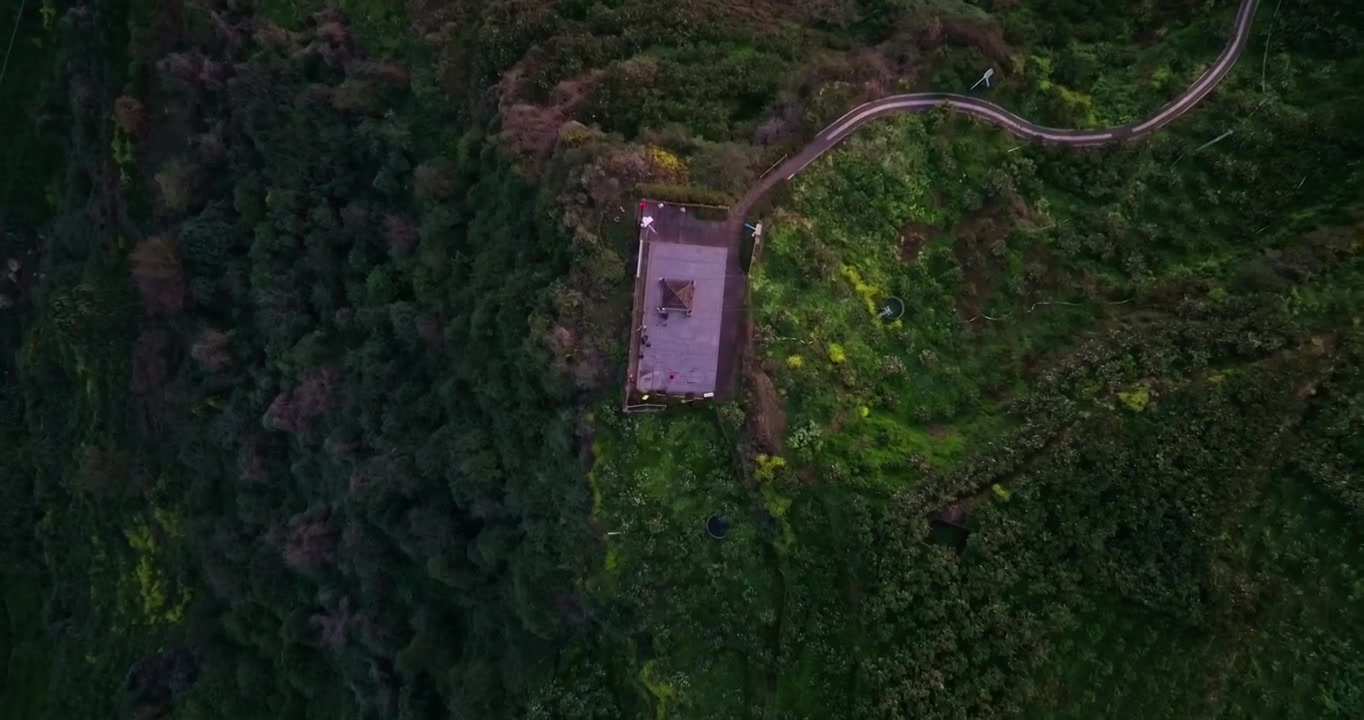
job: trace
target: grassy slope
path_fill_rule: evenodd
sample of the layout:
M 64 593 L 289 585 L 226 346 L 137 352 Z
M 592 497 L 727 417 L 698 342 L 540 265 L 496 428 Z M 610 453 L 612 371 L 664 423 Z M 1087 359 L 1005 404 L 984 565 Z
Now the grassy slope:
M 777 626 L 775 580 L 762 526 L 752 518 L 751 501 L 732 470 L 731 451 L 708 408 L 673 417 L 647 416 L 620 418 L 617 409 L 605 406 L 598 411 L 604 435 L 595 447 L 598 459 L 591 475 L 598 523 L 608 535 L 605 567 L 587 582 L 590 590 L 604 598 L 619 627 L 632 629 L 617 640 L 616 670 L 650 695 L 660 717 L 741 717 L 756 693 L 761 693 L 770 672 L 770 643 Z M 706 536 L 705 522 L 714 513 L 734 523 L 727 538 L 720 543 Z
M 1269 57 L 1269 99 L 1288 101 L 1255 120 L 1260 63 L 1243 64 L 1201 114 L 1140 149 L 1093 152 L 1094 172 L 1121 172 L 1155 187 L 1086 198 L 1084 181 L 1058 180 L 1057 153 L 1024 146 L 994 130 L 943 118 L 902 118 L 873 126 L 804 174 L 769 225 L 768 245 L 752 285 L 761 352 L 788 405 L 788 472 L 775 495 L 789 501 L 775 545 L 783 572 L 745 616 L 783 615 L 781 640 L 773 650 L 780 680 L 748 698 L 752 715 L 830 718 L 856 692 L 856 668 L 864 649 L 857 609 L 863 582 L 856 526 L 842 521 L 929 473 L 952 467 L 1021 420 L 1005 414 L 1006 400 L 1025 390 L 1037 369 L 1063 357 L 1085 334 L 1146 312 L 1130 299 L 1190 277 L 1204 277 L 1214 295 L 1248 256 L 1336 216 L 1330 191 L 1299 194 L 1295 217 L 1249 240 L 1233 228 L 1253 220 L 1236 206 L 1245 176 L 1235 171 L 1241 155 L 1265 148 L 1263 142 L 1229 143 L 1174 163 L 1233 121 L 1239 135 L 1275 133 L 1292 113 L 1312 112 L 1303 71 L 1317 60 L 1279 51 Z M 1040 670 L 1039 716 L 1109 717 L 1138 707 L 1155 716 L 1225 712 L 1270 717 L 1305 711 L 1321 692 L 1320 673 L 1352 656 L 1348 638 L 1331 638 L 1329 629 L 1349 617 L 1358 541 L 1342 514 L 1298 483 L 1263 488 L 1264 502 L 1230 523 L 1228 563 L 1260 582 L 1272 612 L 1261 627 L 1240 626 L 1195 635 L 1109 597 L 1086 598 L 1079 628 L 1061 637 L 1056 662 Z M 1220 14 L 1137 54 L 1128 67 L 1105 66 L 1091 98 L 1060 92 L 1056 75 L 1025 74 L 1026 88 L 1006 92 L 1006 102 L 1047 119 L 1096 124 L 1129 119 L 1162 103 L 1200 69 L 1189 58 L 1215 54 L 1225 23 Z M 1159 243 L 1141 256 L 1076 250 L 1066 225 L 1109 212 L 1136 217 L 1185 238 Z M 728 717 L 740 714 L 710 683 L 752 687 L 737 667 L 725 679 L 708 675 L 704 688 L 691 683 L 656 707 L 662 717 Z M 697 461 L 694 447 L 669 442 L 640 455 L 637 472 Z M 1349 278 L 1342 274 L 1302 290 L 1301 297 L 1327 296 L 1324 305 L 1348 306 Z M 1075 55 L 1102 56 L 1113 48 L 1097 40 L 1032 55 L 1071 67 Z M 649 573 L 697 573 L 696 556 L 680 548 L 677 555 L 651 558 Z M 905 299 L 910 310 L 898 324 L 879 323 L 873 314 L 888 293 Z M 666 604 L 643 612 L 655 624 L 686 626 L 688 613 Z M 614 573 L 633 566 L 630 539 L 612 540 Z M 605 496 L 598 512 L 622 522 L 635 511 Z M 650 418 L 642 422 L 684 435 L 692 419 Z M 688 667 L 689 655 L 664 649 L 648 663 Z M 941 57 L 944 78 L 963 62 L 950 50 Z M 633 442 L 606 424 L 602 445 Z M 1358 73 L 1358 62 L 1336 63 L 1336 73 Z M 681 492 L 654 483 L 651 492 L 665 498 Z M 1316 599 L 1302 588 L 1340 588 Z M 1190 197 L 1201 197 L 1197 220 L 1190 216 Z M 1296 679 L 1284 654 L 1306 669 Z M 1118 396 L 1100 401 L 1120 413 Z M 1090 688 L 1094 672 L 1108 681 Z
M 1245 576 L 1267 611 L 1253 623 L 1237 624 L 1204 634 L 1177 626 L 1110 598 L 1097 598 L 1094 607 L 1079 618 L 1078 627 L 1062 640 L 1054 662 L 1039 673 L 1050 694 L 1032 717 L 1092 718 L 1134 713 L 1153 717 L 1202 716 L 1282 718 L 1348 717 L 1361 706 L 1358 689 L 1361 655 L 1358 604 L 1364 597 L 1359 569 L 1364 556 L 1364 537 L 1355 521 L 1303 483 L 1290 481 L 1267 487 L 1255 507 L 1236 520 L 1225 535 L 1228 570 Z

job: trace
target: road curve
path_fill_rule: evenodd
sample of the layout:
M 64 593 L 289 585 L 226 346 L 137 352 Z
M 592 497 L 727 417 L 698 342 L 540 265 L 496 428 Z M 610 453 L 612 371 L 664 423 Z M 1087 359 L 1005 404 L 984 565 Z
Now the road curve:
M 1228 44 L 1212 66 L 1173 101 L 1146 119 L 1108 128 L 1089 130 L 1051 128 L 1031 122 L 989 101 L 957 93 L 915 93 L 892 96 L 866 103 L 853 109 L 827 127 L 797 154 L 784 161 L 755 184 L 730 211 L 730 221 L 742 221 L 754 205 L 779 183 L 791 179 L 811 163 L 868 122 L 895 113 L 920 112 L 942 107 L 982 119 L 1022 138 L 1039 142 L 1076 147 L 1095 146 L 1125 141 L 1145 136 L 1168 125 L 1193 109 L 1221 82 L 1235 65 L 1246 45 L 1259 0 L 1242 0 Z

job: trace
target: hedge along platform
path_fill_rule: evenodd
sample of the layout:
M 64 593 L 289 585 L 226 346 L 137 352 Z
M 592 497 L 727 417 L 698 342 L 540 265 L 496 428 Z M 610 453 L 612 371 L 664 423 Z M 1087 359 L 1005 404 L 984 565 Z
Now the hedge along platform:
M 625 405 L 627 411 L 658 410 L 670 404 L 706 399 L 730 400 L 734 392 L 739 327 L 743 316 L 746 282 L 739 258 L 740 231 L 732 222 L 705 220 L 695 207 L 645 199 L 638 207 L 639 238 L 640 248 L 636 266 L 633 317 Z

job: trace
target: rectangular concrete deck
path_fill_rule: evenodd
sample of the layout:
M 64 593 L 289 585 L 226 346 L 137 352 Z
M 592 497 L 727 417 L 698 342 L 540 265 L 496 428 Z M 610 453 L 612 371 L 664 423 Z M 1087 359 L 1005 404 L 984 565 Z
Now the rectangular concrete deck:
M 641 224 L 639 231 L 640 254 L 637 260 L 628 376 L 625 389 L 627 409 L 648 405 L 659 406 L 670 401 L 711 397 L 720 400 L 732 399 L 736 382 L 739 333 L 743 320 L 746 281 L 739 258 L 739 227 L 727 221 L 703 219 L 695 207 L 646 200 L 639 206 L 637 220 L 652 218 L 647 227 Z M 663 303 L 663 279 L 695 282 L 691 315 L 682 310 L 669 310 L 665 318 L 658 310 Z

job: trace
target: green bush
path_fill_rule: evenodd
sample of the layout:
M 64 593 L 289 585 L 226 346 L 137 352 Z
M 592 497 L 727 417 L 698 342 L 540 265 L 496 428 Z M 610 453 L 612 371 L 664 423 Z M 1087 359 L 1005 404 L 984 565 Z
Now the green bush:
M 636 194 L 642 198 L 676 203 L 721 206 L 727 206 L 734 200 L 731 196 L 718 191 L 692 186 L 652 183 L 640 183 L 635 188 Z

